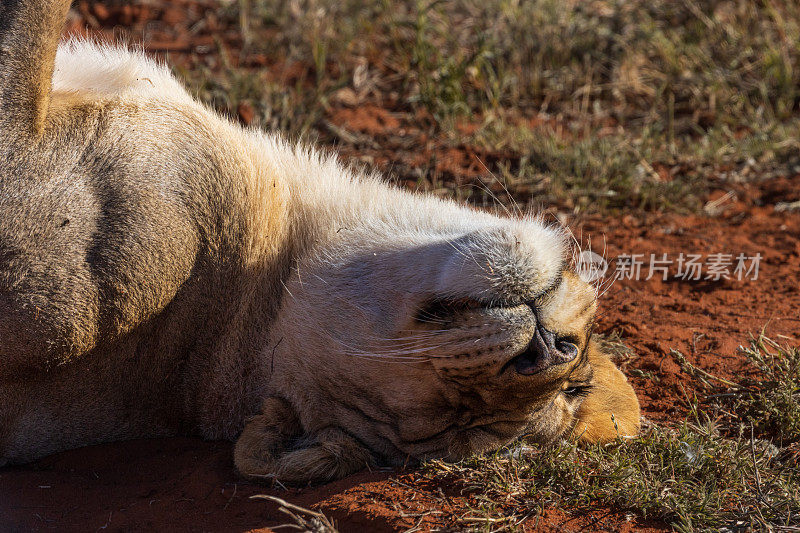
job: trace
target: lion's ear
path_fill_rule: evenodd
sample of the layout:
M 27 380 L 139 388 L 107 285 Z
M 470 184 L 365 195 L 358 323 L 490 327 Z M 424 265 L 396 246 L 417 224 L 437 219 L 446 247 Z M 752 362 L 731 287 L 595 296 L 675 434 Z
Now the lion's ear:
M 578 421 L 573 432 L 574 437 L 580 442 L 588 443 L 607 442 L 621 436 L 636 436 L 640 429 L 640 409 L 638 400 L 633 389 L 623 374 L 600 349 L 596 342 L 592 341 L 587 349 L 590 364 L 594 372 L 592 389 L 579 408 L 577 415 Z

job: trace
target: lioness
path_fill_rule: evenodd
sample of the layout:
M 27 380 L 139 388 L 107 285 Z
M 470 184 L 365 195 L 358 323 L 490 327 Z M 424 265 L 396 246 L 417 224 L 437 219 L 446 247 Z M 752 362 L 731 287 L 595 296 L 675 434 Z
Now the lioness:
M 542 443 L 569 436 L 593 443 L 638 433 L 639 403 L 624 376 L 590 339 L 597 294 L 568 268 L 565 233 L 533 218 L 504 219 L 433 198 L 392 189 L 375 177 L 360 175 L 307 148 L 291 146 L 277 136 L 240 128 L 195 102 L 165 68 L 135 52 L 73 40 L 58 47 L 58 36 L 70 2 L 66 0 L 3 0 L 0 6 L 0 428 L 0 464 L 29 461 L 65 449 L 121 439 L 189 434 L 211 439 L 237 439 L 234 462 L 242 475 L 298 483 L 336 479 L 375 463 L 398 465 L 434 457 L 454 458 L 498 448 L 523 434 Z

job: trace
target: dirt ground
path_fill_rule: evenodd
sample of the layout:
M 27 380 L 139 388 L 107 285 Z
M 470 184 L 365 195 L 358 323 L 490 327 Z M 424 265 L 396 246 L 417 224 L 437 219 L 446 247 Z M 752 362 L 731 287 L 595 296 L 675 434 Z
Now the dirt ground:
M 618 333 L 634 353 L 621 365 L 635 386 L 646 418 L 664 423 L 684 417 L 683 398 L 696 392 L 670 354 L 672 349 L 682 352 L 689 362 L 713 374 L 734 381 L 747 369 L 735 349 L 763 329 L 774 340 L 800 344 L 800 213 L 776 210 L 776 204 L 800 200 L 800 174 L 775 177 L 713 191 L 707 199 L 714 210 L 710 215 L 642 214 L 612 217 L 596 215 L 566 219 L 577 238 L 585 244 L 590 236 L 595 250 L 612 259 L 624 254 L 643 254 L 642 278 L 647 277 L 650 253 L 676 260 L 682 254 L 722 254 L 760 256 L 758 279 L 676 280 L 676 263 L 670 267 L 670 280 L 617 280 L 601 299 L 597 332 L 604 334 Z M 0 531 L 142 531 L 146 530 L 261 531 L 289 522 L 274 503 L 249 498 L 256 494 L 271 494 L 327 514 L 342 531 L 396 531 L 419 527 L 421 531 L 450 526 L 440 513 L 469 517 L 470 497 L 449 486 L 435 485 L 417 471 L 366 472 L 320 487 L 284 490 L 244 482 L 234 474 L 231 444 L 179 438 L 110 444 L 65 452 L 28 466 L 0 469 Z M 609 530 L 662 530 L 665 525 L 643 522 L 603 508 L 589 516 L 574 517 L 552 510 L 525 522 L 525 531 Z M 330 110 L 331 122 L 379 139 L 402 125 L 381 107 L 343 107 Z M 115 25 L 143 23 L 151 15 L 142 8 L 111 11 L 81 2 L 71 20 L 72 31 L 94 26 L 94 31 L 112 35 Z M 178 32 L 160 34 L 157 26 L 147 48 L 155 53 L 170 51 L 179 62 L 190 43 Z M 474 171 L 469 146 L 441 159 L 464 176 Z M 179 22 L 186 13 L 158 10 L 159 21 Z

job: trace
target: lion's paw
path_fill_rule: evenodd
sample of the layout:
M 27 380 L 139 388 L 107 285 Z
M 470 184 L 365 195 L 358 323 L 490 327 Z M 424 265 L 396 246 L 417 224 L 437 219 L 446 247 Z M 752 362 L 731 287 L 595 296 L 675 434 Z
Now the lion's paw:
M 373 461 L 369 451 L 344 432 L 335 428 L 329 428 L 311 436 L 304 436 L 300 422 L 291 406 L 285 401 L 271 397 L 265 403 L 261 414 L 250 419 L 236 443 L 234 457 L 236 467 L 243 476 L 253 480 L 275 479 L 283 483 L 295 484 L 318 483 L 340 478 L 370 466 Z

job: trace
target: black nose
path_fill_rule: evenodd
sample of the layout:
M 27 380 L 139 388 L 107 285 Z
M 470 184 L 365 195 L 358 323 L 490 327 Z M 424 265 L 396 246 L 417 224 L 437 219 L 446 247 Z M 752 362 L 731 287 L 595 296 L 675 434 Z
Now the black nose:
M 569 362 L 575 359 L 579 351 L 575 344 L 567 341 L 560 341 L 553 332 L 546 329 L 539 323 L 533 338 L 523 353 L 513 359 L 515 371 L 523 375 L 531 375 L 542 371 L 552 366 Z

